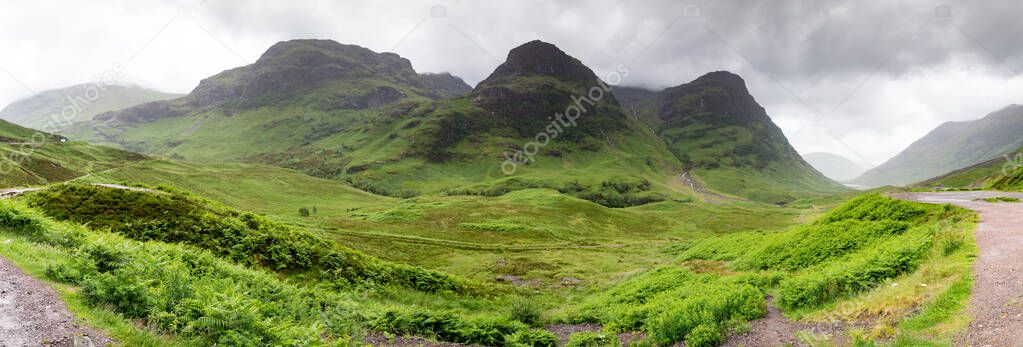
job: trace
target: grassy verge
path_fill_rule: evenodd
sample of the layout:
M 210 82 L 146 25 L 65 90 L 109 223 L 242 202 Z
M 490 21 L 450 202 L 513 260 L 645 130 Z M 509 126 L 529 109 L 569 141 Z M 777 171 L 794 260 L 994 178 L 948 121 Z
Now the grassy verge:
M 55 281 L 45 275 L 46 269 L 62 262 L 60 258 L 67 255 L 58 247 L 34 242 L 27 237 L 7 228 L 1 228 L 0 235 L 0 254 L 31 276 L 42 280 L 55 289 L 70 310 L 80 322 L 105 332 L 123 346 L 163 346 L 167 345 L 198 346 L 195 342 L 158 333 L 145 328 L 130 320 L 126 319 L 107 307 L 90 305 L 82 295 L 79 287 Z
M 178 344 L 255 346 L 268 345 L 345 345 L 358 342 L 366 333 L 407 334 L 454 342 L 493 345 L 543 345 L 549 334 L 531 329 L 527 322 L 537 324 L 535 312 L 520 310 L 513 296 L 487 297 L 466 297 L 448 293 L 434 293 L 407 286 L 379 282 L 373 287 L 336 286 L 334 282 L 291 277 L 269 271 L 267 267 L 224 260 L 213 251 L 179 243 L 134 240 L 103 230 L 91 230 L 72 222 L 58 222 L 43 216 L 21 202 L 2 201 L 0 205 L 0 226 L 19 241 L 3 248 L 4 254 L 24 264 L 32 274 L 62 283 L 74 310 L 95 325 L 111 331 L 114 336 L 131 345 Z
M 627 279 L 610 290 L 597 294 L 583 304 L 566 310 L 567 320 L 603 323 L 612 330 L 642 329 L 662 343 L 682 341 L 699 345 L 725 335 L 742 321 L 761 317 L 765 294 L 772 294 L 787 316 L 806 321 L 860 321 L 875 322 L 872 330 L 856 334 L 861 339 L 899 339 L 940 343 L 946 341 L 969 320 L 960 312 L 969 293 L 970 265 L 976 252 L 971 232 L 975 214 L 952 206 L 936 206 L 901 201 L 869 193 L 839 206 L 812 223 L 777 232 L 748 232 L 731 234 L 680 244 L 681 264 L 664 267 Z M 689 306 L 686 292 L 695 292 L 698 287 L 704 301 L 693 308 L 675 309 L 678 305 Z M 726 298 L 742 298 L 746 292 L 752 299 L 742 305 L 730 303 Z M 674 310 L 689 310 L 687 314 L 666 320 L 655 318 L 670 316 Z M 695 330 L 702 322 L 714 322 L 701 330 Z M 695 317 L 707 318 L 688 323 Z M 673 334 L 664 333 L 669 325 Z

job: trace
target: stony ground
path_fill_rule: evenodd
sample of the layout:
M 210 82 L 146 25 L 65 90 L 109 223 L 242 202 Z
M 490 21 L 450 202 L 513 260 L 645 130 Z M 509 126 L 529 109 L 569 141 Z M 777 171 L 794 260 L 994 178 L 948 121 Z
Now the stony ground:
M 5 259 L 0 258 L 0 347 L 43 346 L 105 346 L 111 344 L 111 340 L 96 330 L 77 324 L 56 291 L 46 284 L 26 274 Z
M 981 218 L 975 234 L 980 253 L 974 264 L 974 281 L 970 308 L 974 318 L 965 337 L 965 344 L 972 346 L 1023 346 L 1023 203 L 1003 202 L 991 203 L 977 200 L 994 197 L 1012 197 L 1023 199 L 1023 193 L 1012 193 L 974 191 L 968 192 L 911 193 L 901 194 L 895 197 L 927 203 L 948 203 L 977 211 Z

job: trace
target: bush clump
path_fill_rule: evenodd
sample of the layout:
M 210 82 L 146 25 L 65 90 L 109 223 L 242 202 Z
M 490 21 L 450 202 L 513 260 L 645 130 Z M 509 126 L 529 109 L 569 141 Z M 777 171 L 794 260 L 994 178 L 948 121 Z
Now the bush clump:
M 569 347 L 616 347 L 620 345 L 616 334 L 606 332 L 579 332 L 570 335 L 567 345 Z

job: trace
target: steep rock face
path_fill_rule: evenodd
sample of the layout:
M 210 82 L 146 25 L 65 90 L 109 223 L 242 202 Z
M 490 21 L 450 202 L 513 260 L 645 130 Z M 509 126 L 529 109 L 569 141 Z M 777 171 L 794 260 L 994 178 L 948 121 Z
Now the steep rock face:
M 918 182 L 977 164 L 1016 150 L 1023 146 L 1023 105 L 1010 105 L 974 121 L 944 123 L 912 144 L 893 158 L 852 181 L 855 184 L 871 187 L 886 185 L 905 185 Z
M 165 117 L 173 117 L 185 114 L 180 108 L 176 108 L 173 101 L 153 101 L 155 102 L 146 103 L 120 111 L 108 112 L 95 116 L 94 120 L 99 122 L 112 123 L 119 123 L 150 122 Z
M 515 76 L 548 76 L 565 81 L 574 81 L 584 84 L 595 84 L 596 78 L 594 72 L 577 59 L 570 56 L 554 45 L 539 40 L 535 40 L 519 46 L 509 51 L 505 62 L 498 66 L 492 74 L 479 85 L 484 88 L 492 84 L 499 83 L 502 79 Z
M 787 139 L 749 92 L 742 78 L 730 72 L 719 71 L 706 74 L 688 83 L 654 92 L 638 88 L 614 88 L 629 116 L 644 123 L 664 141 L 669 149 L 681 162 L 684 169 L 692 172 L 710 188 L 760 201 L 786 203 L 801 196 L 829 194 L 846 189 L 825 177 L 804 161 L 789 143 Z
M 233 114 L 249 109 L 301 102 L 309 103 L 311 107 L 321 110 L 376 108 L 414 95 L 432 99 L 442 99 L 466 92 L 470 88 L 459 79 L 449 74 L 417 74 L 408 60 L 393 53 L 377 53 L 359 46 L 342 44 L 329 40 L 293 40 L 278 43 L 272 46 L 253 64 L 225 71 L 205 79 L 185 98 L 151 105 L 143 105 L 104 115 L 101 120 L 125 123 L 156 120 L 165 117 L 174 117 L 201 111 L 215 110 Z
M 570 56 L 554 45 L 537 40 L 526 43 L 511 50 L 505 62 L 498 66 L 493 73 L 477 85 L 470 95 L 473 104 L 506 121 L 507 125 L 517 130 L 519 136 L 528 136 L 540 130 L 557 115 L 578 111 L 577 132 L 584 136 L 595 136 L 602 130 L 613 130 L 625 119 L 618 102 L 608 86 L 598 79 L 594 72 L 577 59 Z
M 442 98 L 448 98 L 463 95 L 469 93 L 473 88 L 467 84 L 460 78 L 445 72 L 446 73 L 425 73 L 421 74 L 421 78 L 427 83 L 428 87 L 434 90 L 440 94 Z
M 719 71 L 709 73 L 689 83 L 666 89 L 658 95 L 656 110 L 662 122 L 661 135 L 684 161 L 711 168 L 722 164 L 720 158 L 731 158 L 730 166 L 745 166 L 762 169 L 775 162 L 782 161 L 809 168 L 790 145 L 782 132 L 771 120 L 765 111 L 750 94 L 742 78 L 730 72 Z M 693 147 L 691 139 L 702 140 L 699 146 Z M 692 160 L 694 156 L 707 159 Z
M 765 110 L 754 99 L 747 89 L 744 81 L 740 76 L 726 71 L 718 71 L 706 74 L 689 83 L 666 89 L 658 95 L 658 114 L 665 123 L 682 122 L 696 118 L 714 124 L 724 125 L 747 124 L 745 125 L 772 123 Z
M 262 101 L 287 99 L 338 80 L 353 80 L 367 78 L 383 78 L 412 84 L 418 87 L 425 86 L 413 69 L 409 61 L 393 53 L 376 53 L 360 46 L 340 44 L 329 40 L 297 40 L 278 43 L 271 47 L 252 65 L 227 71 L 202 81 L 189 97 L 189 104 L 194 107 L 204 107 L 230 101 L 246 104 L 257 104 Z

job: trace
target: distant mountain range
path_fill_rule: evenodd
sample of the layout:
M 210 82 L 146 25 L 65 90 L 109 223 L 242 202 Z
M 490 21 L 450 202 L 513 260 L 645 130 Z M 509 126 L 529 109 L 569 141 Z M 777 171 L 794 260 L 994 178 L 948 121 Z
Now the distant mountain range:
M 1011 105 L 991 113 L 979 120 L 962 122 L 948 122 L 941 125 L 880 166 L 851 181 L 854 184 L 872 187 L 887 185 L 907 185 L 939 176 L 1002 156 L 1023 146 L 1023 106 Z
M 81 84 L 70 87 L 45 91 L 33 96 L 13 102 L 0 111 L 0 118 L 19 125 L 39 130 L 53 131 L 63 127 L 62 123 L 91 121 L 95 115 L 126 108 L 149 102 L 176 98 L 182 95 L 159 92 L 134 85 L 118 85 Z
M 811 153 L 803 154 L 802 157 L 812 166 L 827 177 L 838 182 L 844 182 L 859 177 L 867 170 L 852 160 L 838 154 L 821 152 Z
M 148 103 L 101 115 L 68 131 L 69 136 L 143 152 L 200 162 L 247 161 L 293 168 L 315 176 L 345 180 L 361 188 L 386 195 L 403 196 L 432 193 L 495 195 L 523 188 L 551 188 L 609 206 L 625 206 L 687 196 L 704 189 L 780 204 L 801 197 L 843 191 L 842 187 L 818 173 L 801 159 L 735 74 L 712 72 L 690 83 L 658 92 L 610 86 L 579 61 L 549 43 L 533 41 L 514 48 L 495 71 L 473 89 L 451 74 L 421 74 L 414 71 L 409 61 L 393 53 L 380 53 L 327 40 L 295 40 L 275 44 L 252 65 L 232 69 L 206 79 L 186 97 Z

